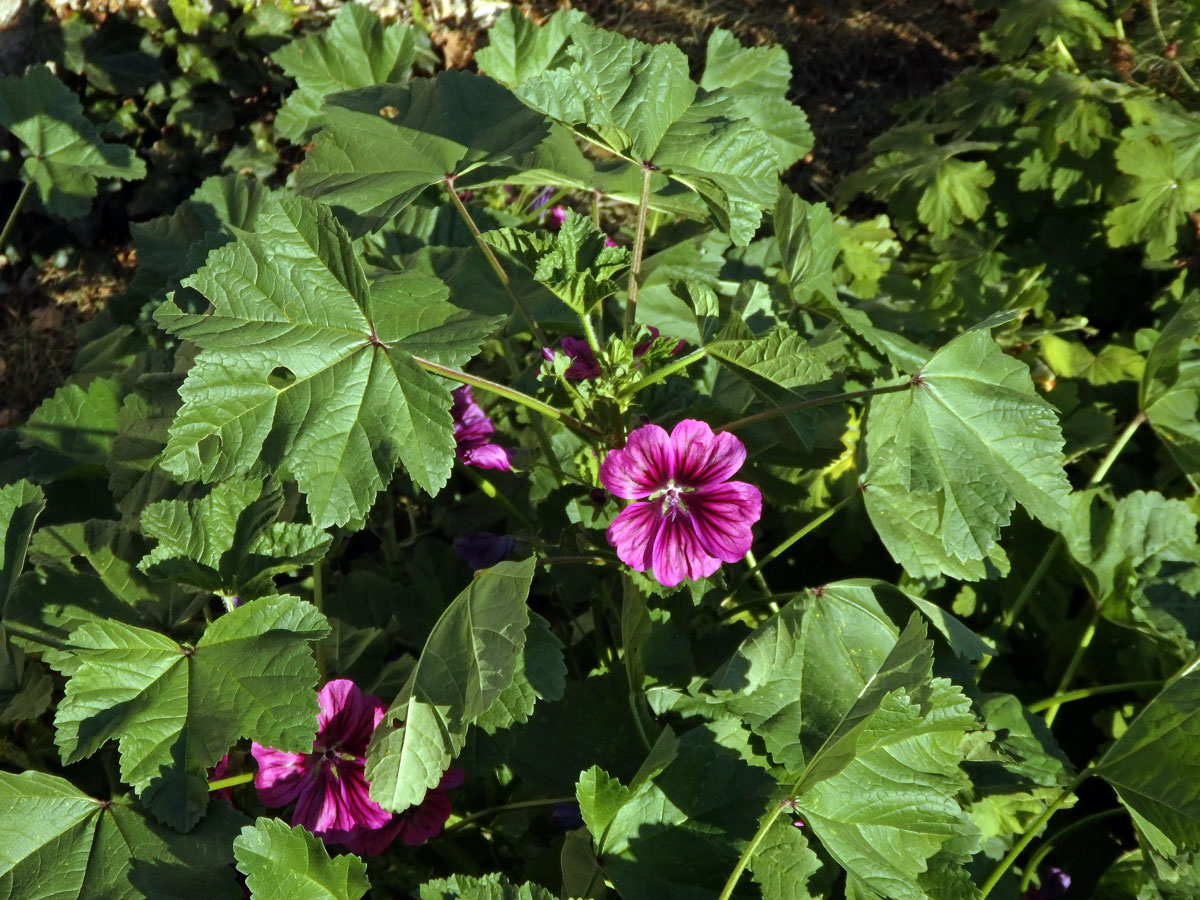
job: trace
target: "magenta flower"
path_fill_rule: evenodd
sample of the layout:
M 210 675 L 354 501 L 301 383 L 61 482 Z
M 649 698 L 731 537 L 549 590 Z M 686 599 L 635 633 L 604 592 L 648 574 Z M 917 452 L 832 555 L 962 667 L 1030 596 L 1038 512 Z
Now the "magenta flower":
M 448 770 L 438 787 L 428 792 L 420 805 L 395 816 L 370 799 L 364 772 L 366 750 L 375 727 L 385 714 L 386 706 L 379 698 L 363 694 L 351 680 L 339 679 L 328 682 L 318 694 L 320 709 L 311 753 L 287 753 L 254 743 L 251 750 L 259 766 L 254 781 L 260 800 L 268 806 L 282 806 L 296 802 L 290 823 L 302 825 L 327 843 L 342 843 L 356 852 L 380 853 L 398 836 L 407 843 L 419 843 L 437 834 L 450 814 L 450 801 L 444 790 L 462 782 L 462 773 L 455 769 Z
M 637 501 L 624 508 L 607 528 L 607 540 L 616 548 L 619 559 L 637 571 L 651 569 L 655 579 L 664 586 L 673 587 L 686 578 L 694 580 L 713 574 L 723 562 L 735 562 L 744 556 L 752 544 L 751 526 L 761 515 L 761 492 L 751 484 L 726 480 L 740 469 L 747 455 L 743 443 L 730 433 L 714 434 L 706 423 L 689 419 L 677 423 L 670 435 L 658 425 L 645 425 L 631 432 L 623 449 L 610 451 L 600 468 L 599 477 L 605 488 L 618 497 Z
M 490 441 L 495 429 L 490 419 L 473 399 L 470 386 L 464 385 L 452 391 L 453 403 L 451 408 L 456 444 L 456 457 L 465 464 L 487 469 L 513 470 L 508 450 Z

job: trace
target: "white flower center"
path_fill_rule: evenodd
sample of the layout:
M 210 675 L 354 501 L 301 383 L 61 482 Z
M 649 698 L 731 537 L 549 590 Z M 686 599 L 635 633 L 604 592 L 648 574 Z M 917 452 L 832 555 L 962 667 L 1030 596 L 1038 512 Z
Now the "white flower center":
M 686 514 L 687 508 L 681 495 L 692 492 L 694 488 L 675 484 L 674 479 L 670 479 L 664 487 L 650 495 L 651 500 L 662 498 L 661 514 L 665 517 L 671 518 L 679 514 Z

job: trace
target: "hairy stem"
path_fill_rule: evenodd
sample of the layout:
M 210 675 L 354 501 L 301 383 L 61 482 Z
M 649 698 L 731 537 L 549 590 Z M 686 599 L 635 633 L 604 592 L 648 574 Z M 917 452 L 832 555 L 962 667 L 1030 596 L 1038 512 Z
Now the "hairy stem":
M 323 560 L 318 560 L 312 564 L 312 589 L 313 605 L 317 608 L 318 612 L 323 614 Z M 320 683 L 324 683 L 326 679 L 326 669 L 323 640 L 314 641 L 315 659 Z
M 211 781 L 208 782 L 208 791 L 212 792 L 252 782 L 255 776 L 255 772 L 248 772 L 237 775 Z
M 911 389 L 916 382 L 910 381 L 901 384 L 870 388 L 820 397 L 779 407 L 729 422 L 719 428 L 718 431 L 732 431 L 745 426 L 803 410 L 875 395 L 905 391 Z
M 509 811 L 555 805 L 561 803 L 571 803 L 576 802 L 575 796 L 567 796 L 535 800 L 514 802 L 482 810 L 464 817 L 446 829 L 443 835 L 452 833 L 461 829 L 472 822 Z
M 0 234 L 0 253 L 3 253 L 7 239 L 11 230 L 27 196 L 32 188 L 32 182 L 25 182 L 10 213 Z
M 412 360 L 423 369 L 457 382 L 479 388 L 506 398 L 530 409 L 546 417 L 560 422 L 583 436 L 596 441 L 603 438 L 602 434 L 596 429 L 555 408 L 520 391 L 487 379 L 469 374 L 413 355 Z
M 1156 35 L 1164 50 L 1170 43 L 1167 38 L 1161 24 L 1158 7 L 1156 0 L 1147 0 L 1147 5 Z M 1191 77 L 1184 66 L 1176 60 L 1167 60 L 1188 86 L 1193 93 L 1200 93 L 1200 88 Z
M 703 347 L 677 359 L 655 372 L 634 383 L 628 390 L 628 394 L 632 395 L 644 388 L 662 381 L 676 372 L 707 356 L 707 349 Z
M 642 162 L 642 183 L 627 292 L 627 299 L 624 318 L 624 334 L 627 339 L 636 320 L 636 309 L 639 277 L 643 255 L 651 179 L 656 167 L 649 163 Z
M 1092 769 L 1086 769 L 1050 803 L 1044 811 L 1026 830 L 992 872 L 980 889 L 980 900 L 984 900 L 1023 851 L 1046 823 L 1073 794 L 1077 789 L 1092 773 Z
M 1055 705 L 1061 705 L 1066 703 L 1114 693 L 1147 689 L 1160 689 L 1163 685 L 1162 680 L 1143 680 L 1096 686 L 1076 690 L 1064 693 L 1060 693 L 1028 705 L 1028 710 L 1032 713 L 1039 713 L 1046 710 Z
M 512 287 L 510 279 L 491 247 L 483 238 L 481 233 L 455 190 L 453 176 L 446 175 L 442 181 L 458 213 L 472 234 L 478 246 L 485 256 L 501 284 L 526 323 L 537 342 L 543 346 L 547 343 L 547 338 Z

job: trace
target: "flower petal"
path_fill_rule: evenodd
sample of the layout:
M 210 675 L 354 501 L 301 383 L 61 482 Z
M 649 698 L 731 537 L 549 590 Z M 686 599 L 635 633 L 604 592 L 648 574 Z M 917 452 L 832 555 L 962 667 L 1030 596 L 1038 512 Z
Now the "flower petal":
M 347 679 L 333 679 L 323 686 L 318 695 L 320 710 L 318 717 L 318 733 L 316 741 L 321 747 L 335 749 L 357 755 L 364 755 L 374 728 L 387 706 L 380 699 L 372 695 L 363 695 L 355 683 Z
M 713 574 L 720 567 L 721 561 L 710 555 L 701 547 L 689 516 L 678 515 L 665 518 L 653 543 L 652 554 L 653 575 L 661 585 L 672 588 L 686 578 L 694 580 Z
M 251 751 L 258 765 L 254 782 L 259 798 L 265 805 L 275 807 L 286 805 L 296 799 L 307 781 L 310 768 L 308 754 L 290 753 L 280 751 L 254 743 Z
M 637 571 L 644 571 L 651 566 L 651 554 L 655 543 L 654 539 L 662 523 L 662 516 L 657 502 L 638 502 L 624 508 L 611 522 L 606 532 L 607 541 L 616 548 L 619 559 Z
M 673 476 L 679 484 L 697 489 L 723 482 L 739 470 L 746 458 L 746 451 L 743 443 L 732 434 L 725 432 L 714 434 L 708 424 L 699 420 L 686 419 L 679 422 L 672 431 L 670 439 L 673 452 L 674 469 Z
M 741 560 L 752 545 L 751 526 L 760 518 L 762 502 L 760 490 L 744 482 L 728 482 L 686 495 L 686 501 L 699 544 L 706 553 L 730 563 Z
M 495 444 L 487 443 L 478 443 L 468 447 L 460 446 L 457 455 L 464 464 L 471 465 L 479 468 L 512 471 L 511 458 L 507 449 Z
M 623 449 L 609 451 L 599 470 L 599 478 L 602 485 L 616 496 L 627 499 L 644 499 L 654 492 L 664 487 L 674 474 L 670 439 L 665 430 L 656 425 L 645 425 L 631 432 Z

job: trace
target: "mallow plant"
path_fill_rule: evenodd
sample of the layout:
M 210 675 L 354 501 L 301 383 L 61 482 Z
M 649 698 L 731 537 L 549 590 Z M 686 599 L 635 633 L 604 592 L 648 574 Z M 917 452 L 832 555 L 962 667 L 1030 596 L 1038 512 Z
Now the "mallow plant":
M 858 222 L 795 193 L 779 177 L 813 147 L 804 112 L 790 101 L 787 54 L 715 30 L 697 68 L 672 44 L 645 45 L 562 11 L 537 25 L 510 9 L 491 27 L 474 71 L 414 75 L 416 35 L 353 4 L 271 57 L 296 84 L 275 124 L 301 160 L 284 183 L 233 173 L 209 177 L 174 212 L 133 225 L 138 270 L 128 289 L 82 330 L 74 372 L 22 425 L 0 432 L 0 898 L 516 898 L 949 900 L 1045 896 L 1188 897 L 1200 888 L 1198 513 L 1200 309 L 1189 266 L 1147 268 L 1115 320 L 1129 337 L 1119 364 L 1042 372 L 1055 335 L 1083 331 L 1079 296 L 1047 291 L 1028 243 L 1021 263 L 989 267 L 955 178 L 924 181 L 915 214 L 946 243 L 902 245 L 884 215 Z M 104 142 L 47 70 L 0 81 L 1 116 L 28 149 L 26 176 L 49 210 L 86 208 L 96 177 L 139 178 L 137 158 Z M 1197 129 L 1196 113 L 1180 104 L 1171 127 Z

